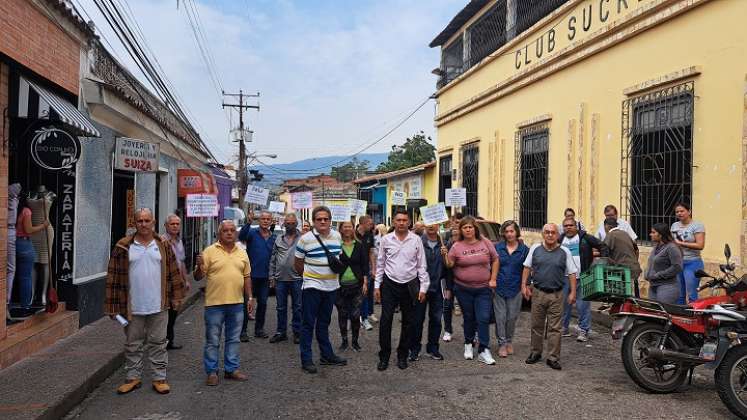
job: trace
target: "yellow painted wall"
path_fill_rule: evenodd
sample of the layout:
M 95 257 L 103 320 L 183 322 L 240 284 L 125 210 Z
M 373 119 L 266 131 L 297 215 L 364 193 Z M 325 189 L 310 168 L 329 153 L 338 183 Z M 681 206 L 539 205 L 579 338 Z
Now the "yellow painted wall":
M 622 92 L 627 88 L 696 65 L 701 73 L 688 79 L 695 82 L 693 197 L 694 218 L 706 224 L 707 242 L 704 257 L 713 261 L 722 259 L 723 244 L 728 242 L 736 252 L 740 245 L 742 185 L 742 147 L 745 77 L 747 70 L 747 35 L 744 20 L 747 15 L 747 0 L 682 1 L 676 0 L 627 1 L 631 8 L 660 6 L 677 7 L 687 3 L 703 3 L 697 7 L 621 43 L 602 50 L 581 61 L 449 122 L 439 121 L 451 109 L 515 74 L 512 65 L 515 56 L 508 55 L 466 75 L 465 80 L 440 91 L 437 137 L 439 151 L 453 146 L 455 167 L 460 171 L 458 152 L 461 143 L 473 139 L 480 139 L 479 192 L 479 213 L 498 220 L 514 217 L 514 138 L 518 123 L 549 113 L 550 145 L 548 215 L 550 221 L 560 222 L 565 206 L 577 208 L 579 218 L 588 225 L 600 223 L 603 205 L 611 203 L 620 207 L 621 151 L 621 103 L 629 97 Z M 584 149 L 573 152 L 585 154 L 586 168 L 579 183 L 577 162 L 568 168 L 569 123 L 572 127 L 577 149 L 580 134 L 584 136 Z M 597 137 L 598 170 L 591 169 L 591 143 L 593 134 Z M 598 5 L 597 1 L 571 1 L 576 8 Z M 590 192 L 592 180 L 598 184 L 597 196 L 592 199 Z M 568 191 L 577 196 L 573 201 L 568 199 Z M 592 118 L 598 130 L 592 133 Z
M 438 201 L 438 180 L 436 166 L 432 166 L 424 169 L 422 172 L 404 175 L 400 177 L 393 177 L 388 180 L 387 187 L 387 197 L 389 202 L 395 184 L 396 184 L 399 179 L 405 178 L 420 177 L 422 181 L 421 190 L 421 198 L 426 199 L 428 205 L 436 204 Z

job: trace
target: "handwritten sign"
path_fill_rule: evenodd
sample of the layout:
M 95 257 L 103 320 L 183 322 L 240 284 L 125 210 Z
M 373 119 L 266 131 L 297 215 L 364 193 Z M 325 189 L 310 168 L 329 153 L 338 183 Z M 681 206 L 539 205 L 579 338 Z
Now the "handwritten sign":
M 445 204 L 449 206 L 456 206 L 461 207 L 466 206 L 466 188 L 451 188 L 445 190 Z
M 217 195 L 211 194 L 187 194 L 185 204 L 187 217 L 217 217 L 219 214 L 219 204 Z
M 271 201 L 270 202 L 268 207 L 268 211 L 272 213 L 284 213 L 285 211 L 285 202 Z
M 337 222 L 350 221 L 351 217 L 351 208 L 347 205 L 331 205 L 329 206 L 331 213 L 331 219 L 333 222 Z
M 427 225 L 431 225 L 443 223 L 449 220 L 444 203 L 438 203 L 433 205 L 420 207 L 420 213 L 423 219 L 423 222 Z
M 391 204 L 394 205 L 402 206 L 406 205 L 407 195 L 407 193 L 403 191 L 392 191 L 391 196 Z
M 353 199 L 348 199 L 348 205 L 350 208 L 352 215 L 362 216 L 366 214 L 367 205 L 367 201 L 363 200 Z
M 293 209 L 307 209 L 313 207 L 313 195 L 311 191 L 307 192 L 291 193 L 291 201 Z
M 247 189 L 244 201 L 248 203 L 257 204 L 262 205 L 262 206 L 266 205 L 269 197 L 269 190 L 267 189 L 252 185 L 247 188 Z
M 156 143 L 152 143 L 124 137 L 120 137 L 116 139 L 115 150 L 115 169 L 124 170 L 134 172 L 153 172 L 158 170 L 159 160 L 160 145 Z

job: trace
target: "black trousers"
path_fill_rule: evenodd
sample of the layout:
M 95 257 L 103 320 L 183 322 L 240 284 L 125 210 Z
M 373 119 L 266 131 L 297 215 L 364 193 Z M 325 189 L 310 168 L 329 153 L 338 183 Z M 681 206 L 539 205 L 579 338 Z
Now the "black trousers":
M 385 275 L 381 287 L 381 300 L 382 312 L 379 325 L 379 338 L 380 350 L 379 354 L 380 360 L 389 360 L 391 353 L 391 331 L 396 306 L 399 306 L 401 313 L 401 328 L 399 342 L 397 349 L 397 355 L 398 359 L 406 359 L 412 345 L 414 334 L 414 297 L 412 296 L 407 283 L 403 284 L 397 283 L 391 280 Z M 411 281 L 417 281 L 417 278 Z
M 355 286 L 341 287 L 337 292 L 335 305 L 338 312 L 338 322 L 342 338 L 347 338 L 347 326 L 349 320 L 353 341 L 356 343 L 359 337 L 360 325 L 360 313 L 363 297 L 360 285 L 353 285 Z
M 167 339 L 169 343 L 174 344 L 174 328 L 175 322 L 179 311 L 172 309 L 168 309 L 167 335 Z

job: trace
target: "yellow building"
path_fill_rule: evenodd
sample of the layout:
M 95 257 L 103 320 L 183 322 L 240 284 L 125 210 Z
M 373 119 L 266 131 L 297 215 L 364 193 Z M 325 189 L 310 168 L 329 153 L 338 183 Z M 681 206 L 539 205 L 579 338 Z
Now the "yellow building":
M 588 229 L 594 231 L 603 219 L 603 206 L 614 203 L 644 241 L 653 222 L 674 222 L 673 207 L 680 199 L 692 204 L 693 218 L 704 223 L 707 231 L 704 259 L 710 264 L 723 260 L 723 244 L 730 244 L 738 264 L 747 260 L 747 165 L 747 32 L 745 28 L 747 0 L 496 0 L 470 2 L 430 44 L 441 47 L 442 54 L 437 95 L 437 117 L 439 191 L 457 184 L 468 189 L 468 211 L 493 220 L 518 219 L 530 240 L 537 240 L 536 231 L 547 221 L 560 223 L 565 207 L 572 207 Z

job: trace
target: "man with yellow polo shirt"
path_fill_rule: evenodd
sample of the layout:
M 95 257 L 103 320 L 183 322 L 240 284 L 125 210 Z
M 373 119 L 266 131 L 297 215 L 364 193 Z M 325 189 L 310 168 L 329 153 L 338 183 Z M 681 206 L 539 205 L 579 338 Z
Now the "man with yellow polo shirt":
M 240 358 L 239 354 L 240 336 L 244 313 L 243 308 L 245 296 L 248 312 L 252 309 L 252 291 L 250 277 L 250 263 L 246 252 L 236 246 L 237 233 L 234 221 L 226 220 L 219 225 L 219 241 L 205 249 L 197 259 L 194 276 L 197 281 L 206 278 L 205 312 L 204 314 L 206 337 L 203 361 L 207 376 L 207 385 L 214 386 L 218 384 L 219 355 L 221 331 L 225 328 L 224 369 L 224 379 L 244 381 L 249 378 L 238 370 Z

